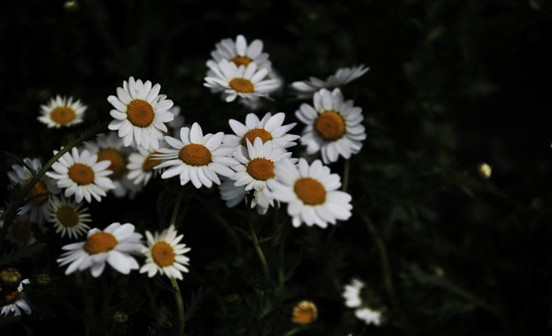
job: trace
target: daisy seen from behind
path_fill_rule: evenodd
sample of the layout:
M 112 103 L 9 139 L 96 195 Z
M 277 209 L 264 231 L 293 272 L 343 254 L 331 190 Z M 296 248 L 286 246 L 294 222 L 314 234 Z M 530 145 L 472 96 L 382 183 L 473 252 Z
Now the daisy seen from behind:
M 129 223 L 122 224 L 116 222 L 111 224 L 103 230 L 95 228 L 88 231 L 87 239 L 83 242 L 79 242 L 66 245 L 61 248 L 65 251 L 57 260 L 60 266 L 70 265 L 66 269 L 65 274 L 70 274 L 76 271 L 82 271 L 89 268 L 93 277 L 99 277 L 103 272 L 107 263 L 114 269 L 120 273 L 129 275 L 130 271 L 139 269 L 139 265 L 133 255 L 141 255 L 141 250 L 145 247 L 142 243 L 142 235 L 134 231 L 135 227 Z
M 339 68 L 336 73 L 331 75 L 325 80 L 320 79 L 316 77 L 311 77 L 307 80 L 303 81 L 298 81 L 292 82 L 290 86 L 295 92 L 296 96 L 300 99 L 307 99 L 312 98 L 313 94 L 323 88 L 328 89 L 333 89 L 341 87 L 362 76 L 370 69 L 364 65 L 359 66 L 356 66 L 343 68 Z
M 165 136 L 165 140 L 170 148 L 159 148 L 159 155 L 154 155 L 154 158 L 158 158 L 164 161 L 160 164 L 155 166 L 155 169 L 162 169 L 166 168 L 161 175 L 161 178 L 166 179 L 179 175 L 181 186 L 190 182 L 198 189 L 204 186 L 209 188 L 214 184 L 220 185 L 221 182 L 219 176 L 230 176 L 234 173 L 229 167 L 235 163 L 234 159 L 229 157 L 233 149 L 221 145 L 225 134 L 222 131 L 214 134 L 209 133 L 204 135 L 201 127 L 196 121 L 190 128 L 186 127 L 180 128 L 180 139 L 174 138 L 169 136 Z
M 128 81 L 123 81 L 123 87 L 117 87 L 117 96 L 111 95 L 106 99 L 115 107 L 110 111 L 110 115 L 115 119 L 108 125 L 109 130 L 117 131 L 119 137 L 123 139 L 124 146 L 129 146 L 133 144 L 137 146 L 141 146 L 147 149 L 151 148 L 155 149 L 159 148 L 159 142 L 168 130 L 165 124 L 173 120 L 175 115 L 168 110 L 173 106 L 173 101 L 169 99 L 163 94 L 159 94 L 161 87 L 159 84 L 152 85 L 151 81 L 136 80 L 131 76 Z
M 341 92 L 339 89 L 335 89 L 331 92 L 325 89 L 322 89 L 314 94 L 313 106 L 305 103 L 302 104 L 295 114 L 298 119 L 305 124 L 301 138 L 301 144 L 305 146 L 308 154 L 312 154 L 320 152 L 323 162 L 327 164 L 338 160 L 339 156 L 349 159 L 351 155 L 359 152 L 362 147 L 362 141 L 366 138 L 365 127 L 362 125 L 363 117 L 361 108 L 353 106 L 353 101 L 349 100 L 345 101 Z
M 182 273 L 188 273 L 189 258 L 184 255 L 192 249 L 180 243 L 184 235 L 178 235 L 174 225 L 172 225 L 160 233 L 156 232 L 153 234 L 148 231 L 145 233 L 147 240 L 147 247 L 142 249 L 142 253 L 146 256 L 146 260 L 144 264 L 140 269 L 140 273 L 147 273 L 149 278 L 155 276 L 158 272 L 162 275 L 166 275 L 167 277 L 182 280 Z
M 62 238 L 66 236 L 71 239 L 76 239 L 85 234 L 90 228 L 88 224 L 91 222 L 91 216 L 88 211 L 88 208 L 84 207 L 82 203 L 78 203 L 72 199 L 68 199 L 62 196 L 59 197 L 53 196 L 50 200 L 49 204 L 50 210 L 48 221 L 52 223 L 56 233 L 60 234 Z
M 76 201 L 81 202 L 83 198 L 88 202 L 92 202 L 92 198 L 99 202 L 101 198 L 107 196 L 106 192 L 116 187 L 108 176 L 113 172 L 107 168 L 112 164 L 109 160 L 99 161 L 97 155 L 93 155 L 86 149 L 79 151 L 75 146 L 70 151 L 61 156 L 51 167 L 52 171 L 46 172 L 46 175 L 57 181 L 57 186 L 64 190 L 64 196 L 69 197 L 74 195 Z M 54 154 L 59 153 L 55 149 Z
M 245 99 L 258 98 L 263 97 L 268 99 L 270 93 L 278 89 L 281 85 L 281 81 L 273 78 L 266 78 L 270 71 L 265 68 L 258 68 L 257 63 L 250 63 L 246 66 L 242 65 L 238 66 L 234 63 L 224 59 L 217 63 L 209 63 L 210 72 L 206 75 L 204 85 L 209 88 L 214 89 L 223 93 L 226 102 L 232 102 L 238 97 Z
M 322 228 L 326 228 L 328 224 L 336 224 L 337 220 L 346 221 L 351 215 L 351 197 L 348 193 L 338 190 L 341 186 L 340 176 L 331 173 L 329 168 L 323 165 L 321 161 L 317 159 L 310 165 L 304 158 L 300 158 L 296 165 L 288 161 L 283 161 L 284 164 L 276 168 L 276 179 L 267 182 L 276 199 L 287 204 L 287 212 L 292 218 L 293 227 L 299 227 L 303 222 L 308 226 L 316 225 Z
M 41 106 L 41 114 L 38 118 L 39 121 L 45 124 L 50 128 L 56 128 L 67 127 L 82 123 L 84 114 L 87 108 L 86 106 L 82 104 L 80 100 L 76 100 L 72 97 L 64 97 L 57 95 L 56 97 L 49 100 L 47 104 Z

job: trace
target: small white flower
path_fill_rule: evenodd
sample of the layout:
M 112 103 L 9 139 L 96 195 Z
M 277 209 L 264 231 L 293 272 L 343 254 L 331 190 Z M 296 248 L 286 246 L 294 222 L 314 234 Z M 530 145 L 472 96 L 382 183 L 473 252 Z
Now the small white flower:
M 295 113 L 296 117 L 305 124 L 300 143 L 306 147 L 307 154 L 321 153 L 322 159 L 326 164 L 337 161 L 339 156 L 349 159 L 351 155 L 359 152 L 362 147 L 362 142 L 366 137 L 365 129 L 362 123 L 363 117 L 361 108 L 353 106 L 353 101 L 349 100 L 345 102 L 340 89 L 335 89 L 331 92 L 325 89 L 321 89 L 314 96 L 313 102 L 314 106 L 304 103 L 300 107 Z
M 83 203 L 78 203 L 71 199 L 67 199 L 62 196 L 60 198 L 53 196 L 50 200 L 49 204 L 50 210 L 49 221 L 54 224 L 55 232 L 61 235 L 62 239 L 66 235 L 71 239 L 75 239 L 81 236 L 91 228 L 87 224 L 91 222 L 90 215 L 87 208 L 83 207 Z
M 83 198 L 90 203 L 93 196 L 97 201 L 101 201 L 101 197 L 106 196 L 106 191 L 116 188 L 109 176 L 112 172 L 106 168 L 110 167 L 111 162 L 106 160 L 102 161 L 98 161 L 97 155 L 91 155 L 88 150 L 84 149 L 79 153 L 78 149 L 74 147 L 58 159 L 51 167 L 54 171 L 46 172 L 46 175 L 56 180 L 58 187 L 64 189 L 64 196 L 67 197 L 74 195 L 77 202 L 81 202 Z M 54 154 L 59 153 L 55 149 Z
M 86 241 L 66 245 L 61 248 L 66 251 L 56 261 L 62 266 L 69 265 L 64 274 L 70 274 L 76 271 L 82 271 L 89 268 L 93 277 L 99 277 L 103 272 L 105 268 L 106 262 L 113 268 L 120 273 L 125 274 L 129 274 L 131 270 L 135 270 L 139 269 L 139 265 L 132 255 L 134 254 L 139 255 L 144 247 L 141 234 L 134 232 L 135 226 L 129 223 L 123 224 L 116 222 L 108 226 L 102 231 L 96 228 L 89 230 Z
M 378 326 L 381 324 L 381 312 L 372 310 L 369 308 L 365 307 L 363 308 L 359 308 L 355 310 L 355 316 L 366 324 L 368 325 L 371 324 Z
M 169 136 L 165 136 L 165 140 L 171 148 L 160 148 L 158 152 L 162 153 L 153 157 L 164 160 L 161 164 L 155 166 L 155 169 L 159 169 L 168 168 L 162 173 L 161 178 L 166 179 L 179 175 L 181 185 L 184 185 L 191 181 L 194 186 L 199 189 L 202 186 L 210 188 L 215 182 L 218 186 L 221 182 L 218 175 L 229 177 L 234 172 L 228 167 L 236 163 L 230 156 L 232 148 L 222 146 L 222 141 L 225 133 L 221 132 L 214 134 L 209 133 L 204 135 L 201 127 L 198 123 L 194 123 L 191 128 L 185 127 L 181 128 L 180 133 L 180 140 Z
M 351 195 L 337 189 L 341 188 L 340 176 L 331 173 L 329 168 L 323 165 L 320 160 L 315 160 L 310 166 L 304 158 L 300 158 L 296 166 L 289 161 L 283 161 L 284 164 L 276 168 L 276 178 L 267 182 L 275 198 L 281 202 L 288 203 L 287 212 L 292 218 L 293 227 L 299 227 L 303 222 L 310 226 L 315 224 L 322 228 L 326 228 L 328 223 L 335 224 L 337 220 L 348 220 L 352 213 Z
M 147 150 L 142 147 L 138 147 L 137 152 L 131 153 L 129 157 L 129 161 L 127 165 L 128 173 L 128 177 L 134 184 L 144 186 L 149 182 L 151 178 L 157 175 L 161 171 L 159 170 L 153 169 L 162 162 L 162 160 L 153 156 L 160 154 L 158 151 L 153 149 Z
M 58 95 L 54 98 L 51 98 L 46 105 L 41 105 L 41 116 L 37 117 L 39 121 L 45 124 L 50 128 L 68 127 L 82 122 L 84 113 L 87 107 L 78 100 L 74 101 L 72 97 L 62 97 Z
M 298 98 L 303 99 L 311 98 L 313 94 L 323 88 L 330 89 L 341 87 L 365 74 L 370 69 L 362 65 L 358 66 L 354 66 L 349 68 L 339 68 L 335 74 L 329 76 L 325 81 L 315 77 L 310 77 L 309 80 L 303 81 L 296 81 L 291 83 L 291 87 L 295 92 Z
M 159 94 L 161 86 L 158 84 L 152 85 L 151 81 L 142 82 L 140 79 L 136 80 L 131 76 L 128 81 L 123 81 L 123 87 L 117 87 L 117 96 L 110 95 L 107 99 L 115 109 L 110 110 L 110 115 L 115 119 L 109 124 L 108 128 L 114 131 L 118 131 L 118 136 L 123 138 L 124 147 L 133 144 L 137 146 L 142 146 L 147 149 L 151 148 L 155 149 L 159 148 L 159 142 L 168 130 L 165 124 L 173 120 L 175 116 L 169 110 L 173 105 L 173 101 L 169 99 L 163 94 Z
M 140 273 L 147 273 L 149 277 L 155 276 L 157 272 L 170 278 L 174 278 L 182 280 L 182 272 L 188 273 L 189 258 L 183 255 L 192 249 L 187 248 L 185 244 L 179 244 L 184 235 L 178 235 L 175 228 L 172 224 L 169 228 L 164 230 L 160 233 L 156 232 L 153 236 L 148 230 L 146 233 L 148 247 L 142 249 L 142 252 L 147 258 L 144 265 L 140 269 Z
M 23 290 L 23 285 L 27 285 L 30 284 L 29 279 L 23 279 L 19 284 L 17 289 L 6 295 L 4 295 L 4 299 L 8 302 L 0 309 L 0 315 L 4 315 L 7 316 L 8 314 L 13 312 L 16 317 L 22 315 L 21 310 L 22 311 L 29 315 L 33 312 L 28 301 L 26 295 Z
M 263 42 L 258 39 L 253 40 L 249 45 L 244 36 L 240 34 L 236 38 L 235 40 L 228 38 L 222 40 L 215 45 L 216 49 L 211 52 L 212 59 L 207 62 L 208 66 L 212 63 L 217 63 L 223 60 L 231 61 L 238 66 L 242 65 L 247 67 L 251 62 L 256 63 L 258 68 L 265 68 L 270 70 L 271 66 L 271 62 L 269 60 L 269 55 L 263 52 Z
M 354 308 L 360 307 L 362 304 L 361 291 L 365 286 L 364 282 L 363 282 L 358 279 L 352 279 L 351 283 L 344 286 L 343 298 L 345 299 L 345 304 L 347 307 Z
M 209 63 L 210 71 L 205 78 L 204 86 L 220 91 L 224 94 L 224 99 L 228 102 L 233 102 L 238 96 L 245 99 L 263 97 L 268 98 L 270 93 L 278 89 L 281 85 L 281 81 L 274 78 L 267 78 L 269 71 L 265 68 L 258 68 L 257 64 L 252 62 L 246 66 L 242 65 L 238 66 L 234 63 L 224 59 L 217 63 Z

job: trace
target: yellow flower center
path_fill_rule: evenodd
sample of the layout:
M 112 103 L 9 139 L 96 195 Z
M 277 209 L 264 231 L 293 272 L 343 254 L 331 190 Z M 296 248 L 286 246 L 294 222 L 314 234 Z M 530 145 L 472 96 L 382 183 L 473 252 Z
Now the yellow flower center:
M 253 83 L 248 79 L 244 78 L 234 78 L 229 82 L 229 86 L 237 92 L 242 93 L 251 93 L 255 91 L 255 87 Z
M 235 64 L 235 65 L 239 67 L 239 66 L 243 65 L 247 67 L 252 60 L 249 58 L 245 56 L 237 56 L 230 60 Z
M 87 165 L 79 163 L 76 163 L 70 167 L 68 171 L 68 175 L 76 184 L 81 185 L 87 185 L 93 182 L 95 178 L 95 174 L 91 167 Z
M 17 241 L 22 243 L 26 243 L 32 236 L 32 231 L 31 224 L 29 221 L 25 220 L 15 220 L 12 224 L 10 228 L 11 228 L 11 234 L 13 238 Z
M 161 159 L 153 158 L 153 155 L 158 154 L 158 152 L 152 152 L 147 156 L 142 165 L 142 169 L 147 172 L 152 171 L 154 168 L 156 166 L 161 163 L 162 163 L 162 160 Z
M 108 176 L 115 180 L 119 179 L 124 173 L 126 170 L 126 164 L 125 159 L 122 154 L 118 151 L 114 149 L 110 148 L 106 148 L 99 151 L 97 155 L 98 157 L 98 161 L 102 161 L 107 160 L 111 162 L 110 166 L 107 168 L 113 172 Z
M 298 198 L 305 204 L 313 206 L 325 203 L 326 197 L 326 191 L 323 185 L 318 181 L 314 179 L 309 177 L 305 177 L 297 180 L 294 185 L 294 191 Z
M 154 110 L 150 103 L 144 100 L 136 99 L 131 101 L 127 107 L 127 117 L 130 122 L 135 126 L 140 127 L 147 127 L 153 122 L 155 115 Z
M 264 143 L 268 141 L 273 139 L 272 134 L 264 129 L 259 128 L 255 128 L 250 130 L 243 136 L 242 141 L 242 145 L 247 146 L 246 141 L 247 140 L 249 140 L 253 145 L 255 138 L 260 137 Z
M 10 286 L 12 286 L 18 284 L 21 280 L 21 273 L 16 269 L 11 267 L 0 271 L 0 281 L 4 284 Z
M 155 263 L 160 266 L 163 267 L 169 266 L 173 264 L 175 260 L 175 255 L 174 250 L 171 245 L 164 241 L 160 241 L 155 243 L 151 249 L 152 257 Z
M 57 219 L 59 220 L 60 224 L 66 227 L 72 227 L 76 226 L 79 222 L 79 216 L 77 212 L 73 207 L 64 205 L 64 206 L 59 207 L 56 212 Z
M 41 180 L 34 185 L 28 193 L 27 196 L 27 200 L 33 205 L 40 205 L 45 203 L 48 199 L 48 194 L 49 194 L 45 184 Z M 24 185 L 27 186 L 30 181 L 29 179 Z
M 275 176 L 274 171 L 274 162 L 265 158 L 256 158 L 252 160 L 247 164 L 247 171 L 250 176 L 257 180 L 265 181 Z
M 211 152 L 203 145 L 197 144 L 192 143 L 185 146 L 179 151 L 179 158 L 184 162 L 189 165 L 194 166 L 202 166 L 206 165 L 210 163 L 212 158 Z
M 112 234 L 105 232 L 101 231 L 89 236 L 84 245 L 84 249 L 87 253 L 92 254 L 96 254 L 110 251 L 116 246 L 118 242 L 116 238 Z
M 76 115 L 76 114 L 73 108 L 66 106 L 60 106 L 55 108 L 51 111 L 50 116 L 51 120 L 58 124 L 64 125 L 69 123 L 75 119 Z
M 315 129 L 321 137 L 325 139 L 330 141 L 334 141 L 340 139 L 345 133 L 345 122 L 343 118 L 340 114 L 335 111 L 326 111 L 319 115 L 315 121 L 314 126 Z
M 300 324 L 308 324 L 314 321 L 317 317 L 317 309 L 315 305 L 310 301 L 305 300 L 300 302 L 294 307 L 293 311 L 292 322 Z

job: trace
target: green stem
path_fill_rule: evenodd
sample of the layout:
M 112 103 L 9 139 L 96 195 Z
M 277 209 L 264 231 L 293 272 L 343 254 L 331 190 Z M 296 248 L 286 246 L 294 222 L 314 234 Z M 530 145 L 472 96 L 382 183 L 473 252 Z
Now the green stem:
M 70 150 L 92 136 L 100 133 L 106 129 L 108 123 L 104 122 L 93 127 L 88 130 L 75 139 L 71 141 L 50 159 L 33 177 L 30 181 L 16 196 L 7 206 L 4 216 L 4 224 L 0 230 L 0 249 L 3 245 L 8 228 L 17 214 L 17 210 L 25 200 L 26 197 L 29 192 L 57 160 Z
M 263 252 L 259 244 L 259 241 L 252 222 L 253 221 L 249 220 L 248 223 L 250 235 L 254 246 L 262 265 L 265 277 L 269 280 L 269 270 L 267 262 Z
M 285 336 L 291 336 L 296 334 L 301 331 L 305 329 L 302 325 L 301 327 L 297 327 L 293 329 L 290 330 L 283 335 Z
M 177 307 L 179 322 L 179 330 L 178 334 L 179 336 L 183 336 L 184 334 L 186 320 L 185 318 L 184 305 L 181 291 L 178 284 L 176 279 L 172 277 L 170 277 L 170 279 L 173 289 Z
M 349 180 L 350 172 L 350 159 L 346 159 L 344 165 L 343 174 L 342 191 L 347 193 Z
M 170 221 L 170 225 L 176 225 L 176 220 L 178 216 L 179 209 L 181 204 L 184 193 L 184 188 L 181 188 L 181 189 L 178 194 L 177 197 Z

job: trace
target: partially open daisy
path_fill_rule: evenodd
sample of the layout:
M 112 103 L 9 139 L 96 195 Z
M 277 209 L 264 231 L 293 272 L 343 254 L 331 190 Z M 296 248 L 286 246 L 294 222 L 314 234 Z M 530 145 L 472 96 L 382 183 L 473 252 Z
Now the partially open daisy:
M 165 97 L 167 96 L 159 93 L 161 88 L 159 84 L 152 85 L 151 81 L 142 82 L 140 79 L 136 80 L 131 76 L 128 81 L 123 81 L 123 87 L 117 87 L 117 96 L 110 95 L 107 99 L 115 109 L 110 110 L 110 115 L 115 119 L 107 126 L 111 130 L 118 131 L 118 136 L 123 138 L 124 147 L 133 144 L 144 147 L 147 149 L 152 148 L 157 149 L 160 141 L 168 130 L 165 124 L 173 120 L 174 116 L 169 110 L 173 105 L 173 101 Z
M 24 312 L 27 314 L 31 314 L 32 310 L 30 306 L 29 302 L 24 291 L 24 285 L 30 284 L 30 279 L 23 279 L 19 284 L 17 288 L 9 291 L 9 293 L 3 293 L 3 298 L 2 302 L 5 302 L 0 311 L 0 315 L 4 315 L 6 316 L 11 313 L 14 313 L 14 316 L 19 316 Z
M 67 199 L 63 196 L 59 197 L 53 196 L 50 200 L 49 204 L 50 208 L 50 215 L 48 220 L 54 225 L 55 232 L 61 235 L 62 239 L 66 235 L 71 239 L 76 239 L 85 234 L 90 228 L 87 224 L 91 222 L 91 217 L 86 207 L 83 207 L 83 203 L 78 203 L 71 199 Z
M 98 155 L 92 155 L 85 149 L 80 152 L 75 146 L 71 151 L 66 153 L 56 162 L 52 166 L 53 171 L 46 172 L 46 175 L 58 181 L 56 185 L 64 190 L 65 198 L 74 195 L 77 202 L 81 202 L 83 198 L 90 203 L 93 196 L 97 201 L 101 201 L 101 197 L 105 197 L 108 190 L 116 188 L 112 181 L 108 176 L 113 172 L 107 169 L 111 164 L 109 160 L 98 161 Z M 54 154 L 58 153 L 57 149 Z
M 224 93 L 226 102 L 231 102 L 240 97 L 245 99 L 259 97 L 268 97 L 270 93 L 278 89 L 281 85 L 281 81 L 273 78 L 267 78 L 269 71 L 265 68 L 258 68 L 257 63 L 250 63 L 246 66 L 242 65 L 238 66 L 234 63 L 224 59 L 215 64 L 214 62 L 209 64 L 211 72 L 206 76 L 204 85 L 209 88 L 220 89 Z
M 326 228 L 328 223 L 335 224 L 337 220 L 347 220 L 351 215 L 352 206 L 350 203 L 352 198 L 349 194 L 339 190 L 341 184 L 339 175 L 331 173 L 329 168 L 323 165 L 320 160 L 315 160 L 310 166 L 304 158 L 300 158 L 298 163 L 294 165 L 285 160 L 282 165 L 276 168 L 276 178 L 267 182 L 275 198 L 288 204 L 287 211 L 292 218 L 293 227 L 298 227 L 303 223 L 309 226 L 316 225 L 322 228 Z
M 222 146 L 222 141 L 225 133 L 221 132 L 214 134 L 209 133 L 204 136 L 201 126 L 196 122 L 190 128 L 186 127 L 181 128 L 180 133 L 180 140 L 169 136 L 165 136 L 165 141 L 171 148 L 160 148 L 158 152 L 162 153 L 153 157 L 164 160 L 161 164 L 155 166 L 155 169 L 159 169 L 168 168 L 162 173 L 161 178 L 166 179 L 179 175 L 181 185 L 184 185 L 191 181 L 194 186 L 199 189 L 202 186 L 210 188 L 215 182 L 218 186 L 221 182 L 218 175 L 229 177 L 234 172 L 228 167 L 236 163 L 230 156 L 232 148 Z
M 295 122 L 283 125 L 285 118 L 285 113 L 279 112 L 273 115 L 269 112 L 263 116 L 261 120 L 253 113 L 246 114 L 245 124 L 233 119 L 229 119 L 229 125 L 234 133 L 227 135 L 224 141 L 226 146 L 233 147 L 240 145 L 246 146 L 247 139 L 253 143 L 255 138 L 259 137 L 265 142 L 270 140 L 277 146 L 284 148 L 289 148 L 296 145 L 295 140 L 299 139 L 300 135 L 290 134 L 287 133 L 297 124 Z
M 207 62 L 208 66 L 211 62 L 217 63 L 223 60 L 231 61 L 237 66 L 241 65 L 246 66 L 253 62 L 258 66 L 256 67 L 270 69 L 272 64 L 269 60 L 269 55 L 263 51 L 263 42 L 257 38 L 248 44 L 246 38 L 241 34 L 236 37 L 235 40 L 228 38 L 222 40 L 215 45 L 215 49 L 211 53 L 212 59 Z
M 156 232 L 152 235 L 149 231 L 146 231 L 147 244 L 147 248 L 142 249 L 142 252 L 147 258 L 144 265 L 140 269 L 140 273 L 147 273 L 149 277 L 155 276 L 158 272 L 162 275 L 166 275 L 167 277 L 182 280 L 182 272 L 188 273 L 189 258 L 183 255 L 191 250 L 184 244 L 179 244 L 184 235 L 177 235 L 176 228 L 172 225 L 160 233 Z
M 300 106 L 300 109 L 295 112 L 296 117 L 305 124 L 301 139 L 301 144 L 305 146 L 308 154 L 313 154 L 320 151 L 323 160 L 326 164 L 337 161 L 339 156 L 349 159 L 351 155 L 359 152 L 362 147 L 362 142 L 366 137 L 365 129 L 362 123 L 363 117 L 361 108 L 353 106 L 353 100 L 344 101 L 343 95 L 339 89 L 335 89 L 331 92 L 325 89 L 322 89 L 315 94 L 313 99 L 314 107 L 305 103 Z
M 56 182 L 47 176 L 43 176 L 32 188 L 28 193 L 26 197 L 26 202 L 22 207 L 20 213 L 29 215 L 31 221 L 36 223 L 42 226 L 48 214 L 48 200 L 51 195 L 59 193 L 60 189 L 57 187 Z M 42 169 L 42 164 L 38 158 L 24 158 L 23 161 L 25 165 L 13 164 L 12 166 L 12 170 L 7 173 L 9 178 L 12 183 L 19 183 L 22 188 L 26 187 L 37 172 Z
M 291 86 L 298 98 L 303 99 L 311 98 L 313 94 L 323 88 L 329 89 L 333 89 L 344 86 L 346 84 L 364 75 L 369 69 L 363 65 L 346 68 L 339 68 L 335 74 L 329 76 L 326 80 L 322 80 L 316 77 L 310 77 L 309 80 L 292 82 Z
M 96 228 L 89 230 L 86 241 L 66 245 L 61 248 L 65 251 L 57 260 L 60 266 L 70 265 L 66 269 L 65 274 L 70 274 L 76 271 L 82 271 L 89 268 L 93 277 L 99 277 L 103 272 L 105 268 L 106 262 L 113 268 L 120 273 L 125 274 L 129 274 L 131 270 L 137 270 L 140 266 L 132 255 L 140 255 L 141 251 L 144 247 L 141 234 L 134 232 L 135 226 L 129 223 L 121 224 L 117 222 L 111 224 L 102 231 Z
M 153 149 L 147 150 L 141 147 L 138 147 L 136 152 L 131 153 L 129 157 L 129 161 L 127 165 L 128 173 L 128 177 L 134 184 L 144 186 L 149 182 L 152 177 L 157 175 L 160 171 L 160 170 L 153 169 L 162 162 L 162 159 L 153 157 L 156 155 L 161 153 Z
M 45 124 L 50 128 L 68 127 L 82 122 L 84 113 L 87 108 L 86 106 L 82 104 L 80 100 L 76 100 L 72 97 L 63 97 L 58 95 L 54 98 L 51 98 L 46 105 L 41 105 L 41 114 L 38 118 L 39 121 Z

